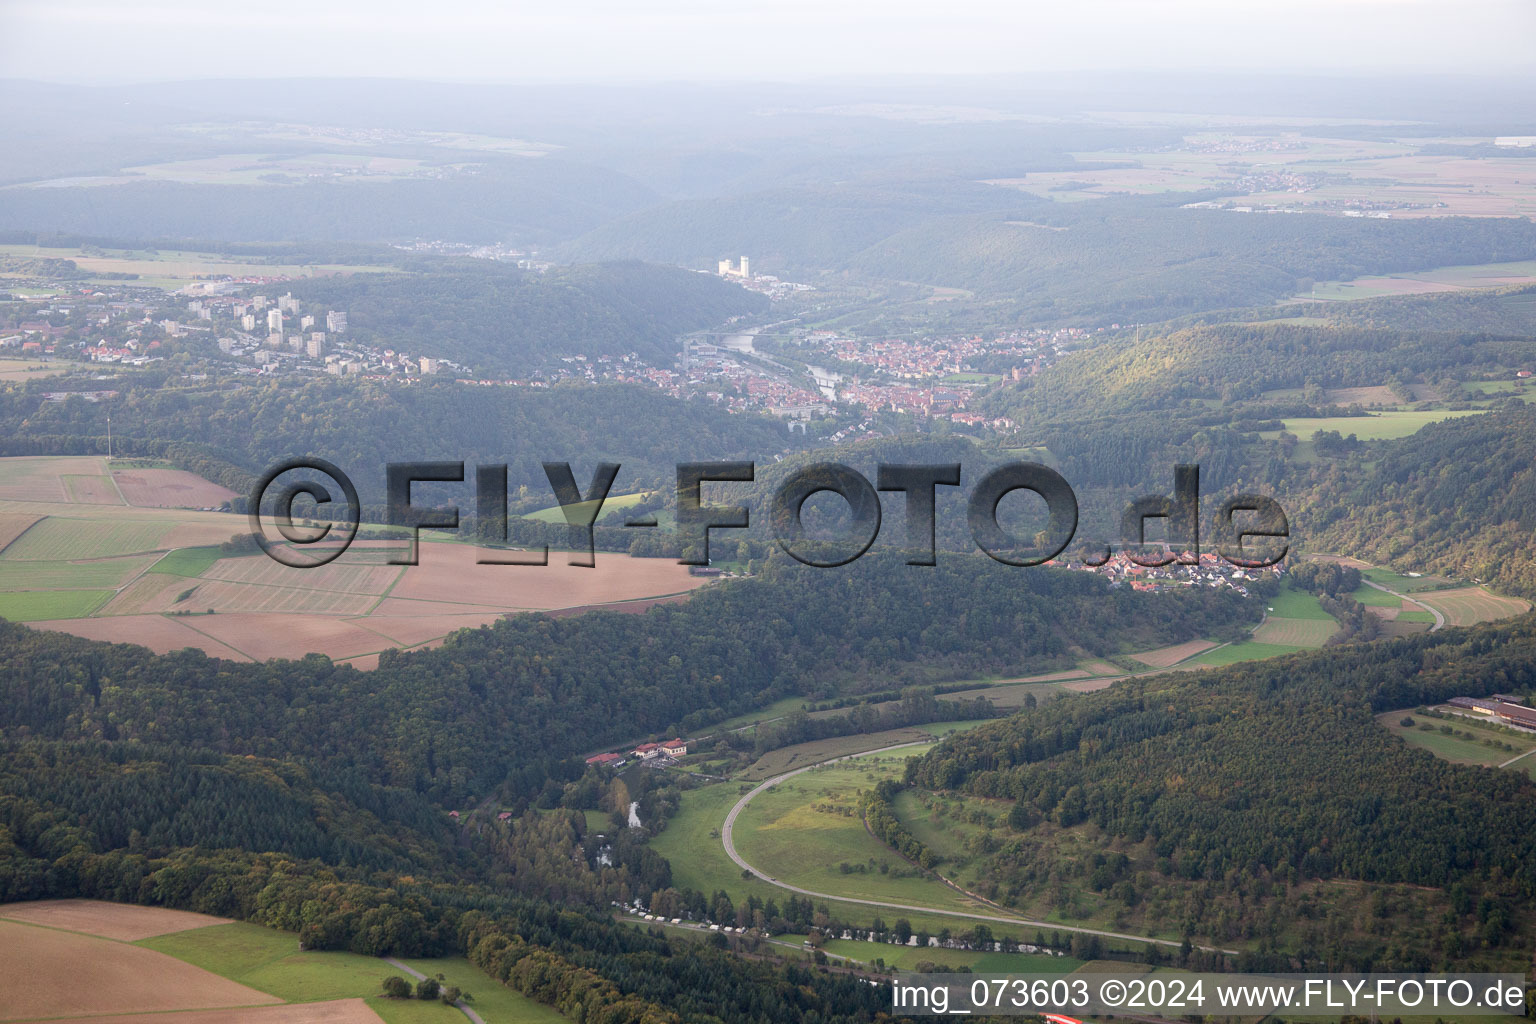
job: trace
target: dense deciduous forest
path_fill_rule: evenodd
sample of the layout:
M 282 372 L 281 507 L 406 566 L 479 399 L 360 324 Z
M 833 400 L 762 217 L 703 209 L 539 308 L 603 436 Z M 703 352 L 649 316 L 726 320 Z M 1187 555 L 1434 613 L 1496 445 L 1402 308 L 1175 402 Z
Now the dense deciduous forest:
M 385 467 L 389 462 L 446 460 L 508 465 L 508 487 L 535 490 L 543 504 L 555 504 L 541 462 L 572 460 L 580 477 L 584 466 L 608 459 L 625 465 L 615 490 L 663 486 L 674 489 L 676 462 L 737 458 L 766 459 L 789 443 L 781 423 L 677 401 L 652 389 L 629 385 L 570 386 L 545 389 L 470 388 L 447 384 L 418 386 L 322 381 L 293 386 L 185 386 L 149 375 L 120 383 L 121 393 L 111 409 L 114 445 L 118 454 L 168 457 L 238 491 L 247 492 L 258 475 L 283 457 L 315 455 L 332 461 L 351 475 L 365 504 L 383 505 Z M 104 454 L 108 408 L 85 400 L 47 401 L 42 382 L 0 392 L 0 450 L 7 454 Z M 467 483 L 451 492 L 473 506 L 473 469 Z
M 1019 674 L 1070 665 L 1073 649 L 1108 655 L 1138 643 L 1188 639 L 1252 617 L 1257 610 L 1234 596 L 1202 590 L 1149 602 L 1086 574 L 1009 568 L 974 554 L 922 571 L 874 555 L 841 570 L 811 570 L 783 556 L 769 560 L 758 578 L 700 592 L 684 604 L 660 606 L 640 615 L 595 612 L 568 619 L 522 614 L 478 630 L 460 632 L 441 650 L 384 654 L 377 670 L 366 674 L 319 657 L 255 665 L 216 661 L 191 650 L 165 656 L 7 625 L 0 667 L 13 695 L 0 710 L 0 736 L 170 742 L 263 756 L 300 755 L 447 802 L 482 798 L 505 785 L 509 802 L 525 803 L 574 776 L 568 758 L 642 733 L 692 729 L 792 693 L 821 698 L 845 686 L 855 690 L 990 672 Z
M 1463 578 L 1486 580 L 1499 588 L 1525 595 L 1536 595 L 1536 560 L 1532 557 L 1530 537 L 1536 526 L 1536 470 L 1530 458 L 1536 442 L 1536 409 L 1517 404 L 1505 410 L 1433 424 L 1374 453 L 1316 469 L 1303 479 L 1308 488 L 1307 524 L 1316 550 L 1347 550 L 1364 559 L 1423 571 L 1448 572 Z
M 650 365 L 670 366 L 679 356 L 678 335 L 716 326 L 736 316 L 763 311 L 769 303 L 764 297 L 711 275 L 634 262 L 554 268 L 542 273 L 466 260 L 450 269 L 408 274 L 374 274 L 312 279 L 291 285 L 294 297 L 319 307 L 349 310 L 349 334 L 381 346 L 402 347 L 459 362 L 484 375 L 499 373 L 523 374 L 558 363 L 562 357 L 623 357 L 633 352 Z
M 1073 879 L 1128 914 L 1155 891 L 1211 903 L 1210 914 L 1194 914 L 1185 926 L 1201 936 L 1278 938 L 1289 922 L 1268 916 L 1267 903 L 1315 880 L 1346 879 L 1382 885 L 1437 887 L 1455 893 L 1444 949 L 1411 951 L 1407 942 L 1354 945 L 1349 956 L 1378 964 L 1504 947 L 1531 926 L 1526 907 L 1536 891 L 1536 785 L 1521 774 L 1454 765 L 1405 744 L 1376 723 L 1373 714 L 1467 694 L 1528 691 L 1536 686 L 1536 624 L 1528 617 L 1508 624 L 1427 634 L 1234 667 L 1218 673 L 1133 679 L 1082 700 L 1055 702 L 950 738 L 932 752 L 908 763 L 907 783 L 1017 801 L 1023 811 L 1009 817 L 1015 825 L 1047 824 L 1045 831 L 1026 828 L 1002 841 L 988 871 L 991 890 L 1006 902 L 1036 897 L 1052 879 Z M 1127 865 L 1094 880 L 1059 834 L 1087 828 L 1110 848 L 1131 855 Z M 1268 898 L 1249 888 L 1255 879 L 1276 887 Z

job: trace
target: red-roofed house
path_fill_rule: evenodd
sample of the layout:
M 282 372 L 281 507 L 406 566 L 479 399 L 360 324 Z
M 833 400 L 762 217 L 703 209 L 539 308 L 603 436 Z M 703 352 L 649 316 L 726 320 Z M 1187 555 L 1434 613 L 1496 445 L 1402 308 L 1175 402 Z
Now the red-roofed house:
M 687 747 L 686 742 L 680 739 L 673 739 L 660 744 L 661 753 L 669 757 L 678 758 L 687 755 Z
M 602 767 L 610 767 L 622 761 L 622 755 L 610 752 L 605 752 L 586 759 L 585 763 L 589 765 L 596 765 Z

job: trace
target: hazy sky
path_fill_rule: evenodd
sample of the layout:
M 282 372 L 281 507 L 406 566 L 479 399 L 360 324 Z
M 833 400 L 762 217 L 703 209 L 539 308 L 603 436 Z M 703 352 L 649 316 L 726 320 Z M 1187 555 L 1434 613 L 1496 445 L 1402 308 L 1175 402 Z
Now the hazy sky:
M 753 79 L 782 80 L 892 73 L 996 73 L 1083 69 L 1240 70 L 1358 72 L 1536 73 L 1536 0 L 1073 0 L 1069 2 L 936 0 L 539 0 L 457 0 L 409 4 L 391 0 L 278 0 L 238 5 L 225 0 L 0 0 L 0 76 L 83 82 L 158 80 L 212 77 L 377 76 L 483 81 Z

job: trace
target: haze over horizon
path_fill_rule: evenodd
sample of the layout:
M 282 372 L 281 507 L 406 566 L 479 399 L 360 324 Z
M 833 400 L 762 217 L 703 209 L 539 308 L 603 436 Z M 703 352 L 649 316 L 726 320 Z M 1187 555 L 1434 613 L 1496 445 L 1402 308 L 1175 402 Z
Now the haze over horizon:
M 939 12 L 915 1 L 706 4 L 696 0 L 660 0 L 641 9 L 609 0 L 589 0 L 557 10 L 529 4 L 467 3 L 423 22 L 419 6 L 402 3 L 364 4 L 348 0 L 319 5 L 282 0 L 257 8 L 220 8 L 176 0 L 129 8 L 84 0 L 0 2 L 0 77 L 97 84 L 206 78 L 379 77 L 487 82 L 649 82 L 691 79 L 795 81 L 847 76 L 993 74 L 1092 70 L 1342 74 L 1509 74 L 1536 71 L 1536 6 L 1522 0 L 1470 0 L 1453 6 L 1426 0 L 1296 0 L 1283 10 L 1199 0 L 1152 5 L 1129 0 L 1092 0 L 1074 5 L 961 2 Z

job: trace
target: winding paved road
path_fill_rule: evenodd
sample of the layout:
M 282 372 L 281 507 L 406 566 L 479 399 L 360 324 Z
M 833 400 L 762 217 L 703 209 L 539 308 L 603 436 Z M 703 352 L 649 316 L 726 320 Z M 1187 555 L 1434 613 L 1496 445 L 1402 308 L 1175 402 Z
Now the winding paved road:
M 928 741 L 916 741 L 838 757 L 797 769 L 766 780 L 741 797 L 730 810 L 721 829 L 721 839 L 726 853 L 734 863 L 760 880 L 798 894 L 814 898 L 900 911 L 947 916 L 1084 934 L 1177 948 L 1183 944 L 1175 941 L 1008 916 L 990 915 L 842 896 L 807 889 L 786 883 L 764 873 L 746 861 L 736 850 L 733 840 L 733 829 L 737 818 L 755 796 L 793 777 L 823 765 L 923 744 Z M 1203 951 L 1237 955 L 1240 951 L 1206 946 L 1195 946 Z

